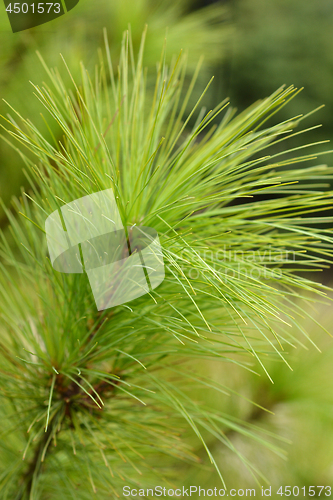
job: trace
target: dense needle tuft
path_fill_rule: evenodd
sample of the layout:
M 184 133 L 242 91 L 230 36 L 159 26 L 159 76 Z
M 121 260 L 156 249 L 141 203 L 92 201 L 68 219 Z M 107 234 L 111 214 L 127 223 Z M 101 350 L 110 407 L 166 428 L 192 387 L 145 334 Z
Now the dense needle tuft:
M 306 336 L 301 319 L 309 316 L 307 302 L 315 304 L 325 296 L 327 289 L 299 271 L 319 270 L 332 261 L 332 232 L 317 225 L 333 221 L 326 213 L 331 207 L 332 193 L 328 190 L 333 169 L 314 161 L 320 155 L 311 153 L 311 144 L 283 151 L 282 145 L 298 133 L 293 130 L 307 117 L 298 117 L 272 125 L 275 113 L 298 93 L 293 87 L 282 88 L 238 115 L 225 101 L 208 113 L 200 104 L 209 83 L 192 110 L 188 111 L 197 71 L 187 91 L 182 87 L 186 73 L 186 56 L 181 54 L 167 67 L 164 50 L 157 66 L 156 86 L 152 88 L 143 66 L 144 33 L 138 57 L 134 58 L 129 33 L 123 39 L 119 66 L 114 74 L 107 41 L 105 58 L 101 57 L 93 78 L 81 64 L 81 80 L 65 88 L 59 71 L 46 69 L 50 84 L 32 85 L 35 96 L 45 108 L 44 121 L 57 123 L 57 133 L 44 138 L 33 124 L 9 106 L 9 115 L 3 118 L 4 139 L 13 143 L 26 167 L 31 188 L 14 202 L 16 215 L 7 209 L 14 249 L 2 235 L 0 288 L 1 340 L 1 410 L 2 422 L 0 491 L 2 499 L 90 499 L 95 491 L 100 499 L 120 496 L 124 484 L 147 487 L 160 483 L 174 484 L 178 460 L 195 466 L 200 463 L 196 450 L 203 446 L 224 485 L 223 471 L 210 450 L 212 438 L 236 453 L 247 469 L 261 482 L 260 472 L 235 448 L 227 432 L 237 432 L 282 454 L 270 433 L 246 423 L 206 401 L 201 388 L 227 398 L 232 393 L 228 380 L 212 381 L 207 372 L 211 360 L 238 366 L 270 378 L 265 360 L 276 359 L 288 363 L 284 352 L 302 344 L 297 329 Z M 53 269 L 48 256 L 44 228 L 47 215 L 79 197 L 112 187 L 124 226 L 140 225 L 153 227 L 159 234 L 166 270 L 164 283 L 148 294 L 128 304 L 97 312 L 86 275 L 61 274 Z M 64 71 L 71 72 L 64 60 Z

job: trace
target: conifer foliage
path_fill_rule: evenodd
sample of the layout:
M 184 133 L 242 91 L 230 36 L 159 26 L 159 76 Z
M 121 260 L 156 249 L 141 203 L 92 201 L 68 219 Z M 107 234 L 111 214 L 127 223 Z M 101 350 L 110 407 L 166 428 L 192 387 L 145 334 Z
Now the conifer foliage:
M 227 433 L 230 429 L 253 439 L 253 446 L 265 445 L 279 455 L 280 449 L 270 435 L 212 405 L 196 392 L 200 388 L 228 395 L 228 380 L 212 383 L 204 368 L 212 360 L 236 364 L 269 378 L 264 361 L 270 357 L 287 362 L 283 352 L 302 342 L 291 334 L 298 328 L 307 336 L 299 320 L 308 314 L 307 300 L 315 302 L 325 296 L 325 287 L 299 274 L 300 270 L 315 270 L 328 265 L 332 256 L 332 232 L 317 225 L 332 220 L 319 214 L 330 207 L 332 193 L 327 190 L 333 169 L 316 162 L 314 154 L 303 154 L 303 147 L 283 152 L 282 143 L 302 131 L 293 131 L 305 118 L 300 116 L 270 126 L 274 114 L 298 93 L 293 87 L 282 88 L 238 115 L 225 102 L 208 112 L 200 105 L 209 83 L 188 117 L 185 113 L 200 67 L 186 90 L 183 85 L 186 74 L 186 54 L 175 57 L 171 65 L 165 64 L 165 48 L 158 63 L 155 88 L 151 88 L 143 65 L 145 32 L 138 55 L 133 54 L 130 33 L 125 33 L 118 69 L 114 72 L 107 40 L 93 77 L 81 66 L 81 79 L 67 89 L 58 70 L 49 70 L 42 58 L 49 84 L 33 85 L 33 94 L 45 106 L 45 123 L 56 122 L 62 133 L 43 136 L 30 120 L 11 108 L 2 120 L 3 139 L 10 142 L 20 155 L 31 188 L 7 210 L 14 247 L 2 234 L 0 289 L 1 338 L 0 343 L 1 438 L 0 487 L 2 500 L 91 499 L 118 498 L 124 484 L 145 487 L 177 483 L 177 464 L 180 460 L 197 467 L 196 447 L 203 446 L 224 486 L 223 464 L 217 464 L 209 448 L 213 438 L 234 452 L 260 483 L 260 472 L 234 446 Z M 137 300 L 103 311 L 97 311 L 86 274 L 62 274 L 53 269 L 46 249 L 45 221 L 49 214 L 75 199 L 112 187 L 124 226 L 147 225 L 157 230 L 163 251 L 166 275 L 162 285 Z M 63 71 L 71 74 L 64 59 Z

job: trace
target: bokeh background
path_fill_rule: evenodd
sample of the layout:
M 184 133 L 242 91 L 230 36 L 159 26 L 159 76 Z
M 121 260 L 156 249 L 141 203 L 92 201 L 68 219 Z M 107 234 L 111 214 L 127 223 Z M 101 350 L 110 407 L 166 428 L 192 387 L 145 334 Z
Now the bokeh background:
M 11 32 L 4 5 L 0 5 L 0 96 L 47 133 L 47 128 L 41 116 L 42 109 L 28 81 L 40 84 L 47 76 L 36 54 L 38 49 L 49 66 L 58 68 L 66 76 L 59 53 L 63 54 L 74 76 L 79 76 L 81 59 L 92 71 L 97 60 L 97 49 L 103 46 L 103 27 L 107 28 L 113 62 L 116 67 L 123 32 L 130 25 L 134 47 L 138 48 L 144 26 L 148 24 L 145 62 L 152 77 L 166 34 L 169 59 L 182 49 L 188 52 L 188 83 L 202 55 L 203 61 L 197 86 L 199 95 L 213 74 L 215 78 L 204 100 L 204 106 L 212 107 L 228 96 L 232 105 L 241 110 L 285 84 L 304 88 L 300 95 L 278 114 L 281 121 L 291 116 L 308 113 L 313 109 L 325 104 L 305 125 L 323 124 L 322 128 L 311 131 L 306 139 L 312 142 L 333 138 L 333 0 L 226 0 L 222 1 L 194 0 L 81 0 L 78 6 L 65 16 L 45 25 L 16 34 Z M 280 438 L 270 437 L 272 444 L 280 448 L 277 454 L 235 432 L 230 432 L 228 438 L 265 476 L 272 485 L 272 498 L 282 498 L 274 493 L 280 485 L 301 486 L 331 485 L 333 481 L 333 344 L 328 334 L 305 318 L 303 325 L 322 352 L 315 348 L 310 341 L 302 339 L 304 345 L 292 350 L 289 360 L 293 371 L 281 362 L 270 367 L 274 383 L 240 370 L 215 364 L 201 368 L 216 380 L 230 385 L 245 397 L 221 395 L 212 402 L 238 418 L 245 419 L 249 426 L 258 426 L 265 433 L 273 433 Z M 0 143 L 0 196 L 6 206 L 27 185 L 19 155 L 3 139 Z M 216 456 L 229 487 L 240 488 L 253 487 L 254 482 L 235 455 L 217 442 L 212 441 L 210 445 Z M 208 488 L 219 486 L 217 475 L 209 469 L 204 450 L 197 449 L 206 467 L 199 469 L 183 466 L 179 468 L 179 484 L 196 484 Z M 329 305 L 314 307 L 313 315 L 332 333 L 333 314 Z M 15 115 L 5 102 L 0 101 L 0 115 Z M 253 406 L 247 399 L 257 401 L 272 413 L 265 412 Z M 0 227 L 6 231 L 7 220 L 0 208 Z M 319 279 L 330 282 L 332 276 L 327 270 Z M 296 147 L 301 139 L 296 137 L 287 147 Z M 206 399 L 211 395 L 197 392 L 194 397 Z M 332 163 L 332 154 L 323 161 Z

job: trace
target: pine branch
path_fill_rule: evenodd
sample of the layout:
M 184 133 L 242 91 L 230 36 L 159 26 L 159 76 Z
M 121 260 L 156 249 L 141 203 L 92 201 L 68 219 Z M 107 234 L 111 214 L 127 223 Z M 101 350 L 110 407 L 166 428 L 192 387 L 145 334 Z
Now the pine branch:
M 192 464 L 198 461 L 195 451 L 202 444 L 223 485 L 223 471 L 211 452 L 209 440 L 216 439 L 236 455 L 256 478 L 258 471 L 232 444 L 226 433 L 232 430 L 280 454 L 280 450 L 244 422 L 236 422 L 233 415 L 196 400 L 196 387 L 215 394 L 230 394 L 229 386 L 215 383 L 197 370 L 214 360 L 271 378 L 268 361 L 279 359 L 289 368 L 286 350 L 302 344 L 295 330 L 308 337 L 301 321 L 310 317 L 309 306 L 325 299 L 328 288 L 300 275 L 301 270 L 324 268 L 332 262 L 332 232 L 318 226 L 333 219 L 320 213 L 330 211 L 332 194 L 328 189 L 333 168 L 312 163 L 318 155 L 302 152 L 306 145 L 284 152 L 274 149 L 293 136 L 303 117 L 296 117 L 266 128 L 266 121 L 298 93 L 293 87 L 281 88 L 236 117 L 223 103 L 207 113 L 199 110 L 207 85 L 187 119 L 183 116 L 197 77 L 197 71 L 187 92 L 182 89 L 186 67 L 186 56 L 179 56 L 169 68 L 162 52 L 153 95 L 148 90 L 143 61 L 143 42 L 135 61 L 128 32 L 122 43 L 118 77 L 114 76 L 109 47 L 93 82 L 83 66 L 79 84 L 64 64 L 72 83 L 69 90 L 58 72 L 47 70 L 52 84 L 32 87 L 37 98 L 62 130 L 61 139 L 48 140 L 34 124 L 10 107 L 13 119 L 4 118 L 4 127 L 11 138 L 36 157 L 34 162 L 22 152 L 31 189 L 14 203 L 17 216 L 6 210 L 18 256 L 3 236 L 1 249 L 0 304 L 5 349 L 1 355 L 4 411 L 7 419 L 9 402 L 15 402 L 15 424 L 25 437 L 18 443 L 11 437 L 13 450 L 30 447 L 26 431 L 33 429 L 40 438 L 27 471 L 4 464 L 0 490 L 11 499 L 18 480 L 31 493 L 38 477 L 38 486 L 52 498 L 69 498 L 78 488 L 83 500 L 97 490 L 101 499 L 116 495 L 125 477 L 131 484 L 150 485 L 162 474 L 165 482 L 175 476 L 177 459 Z M 61 273 L 54 268 L 47 252 L 45 219 L 75 199 L 112 189 L 123 227 L 149 226 L 159 234 L 165 270 L 164 283 L 135 300 L 98 312 L 87 274 Z M 57 438 L 57 450 L 52 451 L 47 469 L 41 466 L 52 437 Z M 189 430 L 196 442 L 191 448 L 186 439 Z M 131 245 L 131 233 L 126 230 L 127 250 Z M 121 257 L 126 249 L 126 241 L 119 249 Z M 10 450 L 4 452 L 10 464 Z M 197 111 L 197 121 L 189 128 Z

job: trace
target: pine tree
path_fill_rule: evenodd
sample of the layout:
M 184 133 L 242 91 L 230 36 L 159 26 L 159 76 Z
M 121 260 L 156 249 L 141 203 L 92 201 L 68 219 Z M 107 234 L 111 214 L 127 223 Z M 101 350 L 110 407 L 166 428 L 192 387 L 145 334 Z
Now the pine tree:
M 176 485 L 179 460 L 194 468 L 200 465 L 196 451 L 202 445 L 224 488 L 223 466 L 218 465 L 210 448 L 213 439 L 235 455 L 261 484 L 260 472 L 233 444 L 228 435 L 229 430 L 252 439 L 253 446 L 265 445 L 274 453 L 281 454 L 268 431 L 265 438 L 259 430 L 197 395 L 199 390 L 220 395 L 230 393 L 228 380 L 212 381 L 206 370 L 212 361 L 257 373 L 271 380 L 267 364 L 279 360 L 288 364 L 284 351 L 302 343 L 299 333 L 308 338 L 302 318 L 310 318 L 308 304 L 321 302 L 328 289 L 299 272 L 327 266 L 332 256 L 332 232 L 317 225 L 331 222 L 331 218 L 319 215 L 330 207 L 332 193 L 327 188 L 333 169 L 323 165 L 308 165 L 316 156 L 298 151 L 312 144 L 283 151 L 280 144 L 311 128 L 294 131 L 306 116 L 267 126 L 267 121 L 298 92 L 292 87 L 282 88 L 238 115 L 224 101 L 208 113 L 200 104 L 209 87 L 209 82 L 188 117 L 184 114 L 198 75 L 196 71 L 187 90 L 182 87 L 186 73 L 186 56 L 180 53 L 168 67 L 164 48 L 158 65 L 154 92 L 149 91 L 143 61 L 145 32 L 136 58 L 128 32 L 123 39 L 117 75 L 114 71 L 108 44 L 93 79 L 81 64 L 81 80 L 67 89 L 59 72 L 44 65 L 50 84 L 33 85 L 35 97 L 44 105 L 50 133 L 42 135 L 33 123 L 9 106 L 9 115 L 3 118 L 4 139 L 14 145 L 24 164 L 30 190 L 14 201 L 15 213 L 6 208 L 14 247 L 2 233 L 1 258 L 1 406 L 2 422 L 0 488 L 2 499 L 69 499 L 118 498 L 124 485 L 146 488 L 158 483 Z M 48 254 L 44 220 L 69 202 L 112 188 L 124 227 L 149 226 L 157 231 L 163 252 L 165 278 L 161 286 L 130 302 L 98 312 L 86 274 L 64 274 L 54 269 Z M 51 134 L 53 120 L 62 128 L 61 138 Z M 250 403 L 262 412 L 266 409 L 256 401 Z M 64 60 L 64 71 L 72 75 Z

